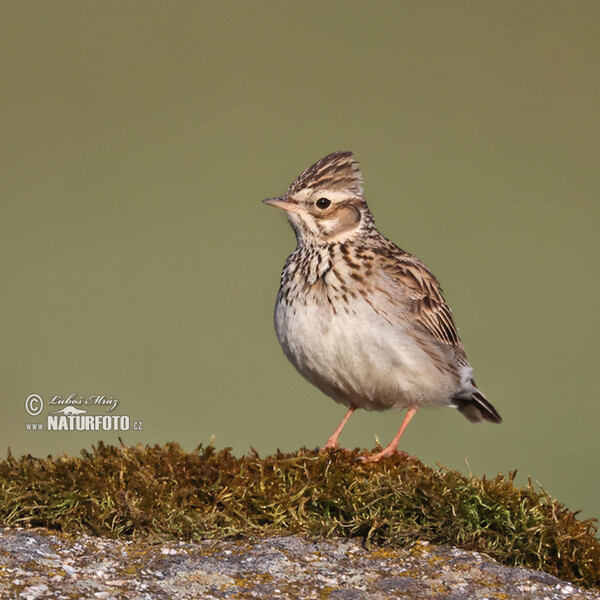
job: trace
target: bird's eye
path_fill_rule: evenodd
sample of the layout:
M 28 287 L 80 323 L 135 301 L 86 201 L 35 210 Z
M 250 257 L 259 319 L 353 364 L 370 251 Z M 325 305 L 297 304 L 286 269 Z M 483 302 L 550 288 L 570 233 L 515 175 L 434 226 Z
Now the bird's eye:
M 317 207 L 318 208 L 323 210 L 328 208 L 331 204 L 330 200 L 326 198 L 319 198 L 315 203 Z

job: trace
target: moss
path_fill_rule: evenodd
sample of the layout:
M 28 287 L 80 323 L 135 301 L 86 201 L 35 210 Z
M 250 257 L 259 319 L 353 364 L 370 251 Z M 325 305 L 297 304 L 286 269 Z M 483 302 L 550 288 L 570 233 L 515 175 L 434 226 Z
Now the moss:
M 530 483 L 524 488 L 514 487 L 514 473 L 488 478 L 470 478 L 450 469 L 434 469 L 400 455 L 379 463 L 365 465 L 355 461 L 359 451 L 318 454 L 308 450 L 260 458 L 256 453 L 236 459 L 227 448 L 217 453 L 211 445 L 186 453 L 174 442 L 163 447 L 117 447 L 100 444 L 91 451 L 82 451 L 81 457 L 35 458 L 28 456 L 0 461 L 0 522 L 5 526 L 41 526 L 62 531 L 79 531 L 105 536 L 160 541 L 293 534 L 313 536 L 363 536 L 368 544 L 393 549 L 419 540 L 487 553 L 504 564 L 539 569 L 580 585 L 600 587 L 600 545 L 594 520 L 579 520 L 572 511 Z

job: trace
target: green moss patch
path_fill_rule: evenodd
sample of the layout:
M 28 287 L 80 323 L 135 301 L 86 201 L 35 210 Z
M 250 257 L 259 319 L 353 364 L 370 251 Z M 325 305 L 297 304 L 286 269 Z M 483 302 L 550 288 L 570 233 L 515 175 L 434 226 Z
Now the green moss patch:
M 0 462 L 0 520 L 4 526 L 40 526 L 66 531 L 81 531 L 98 535 L 159 541 L 177 539 L 190 541 L 211 538 L 299 534 L 310 536 L 363 536 L 368 544 L 394 548 L 418 540 L 484 552 L 505 564 L 538 569 L 581 585 L 600 587 L 600 545 L 594 520 L 578 521 L 576 514 L 530 483 L 522 489 L 513 486 L 514 474 L 487 479 L 470 478 L 448 469 L 433 470 L 414 459 L 399 456 L 367 466 L 355 460 L 360 451 L 320 453 L 304 450 L 291 454 L 278 454 L 262 459 L 257 454 L 237 458 L 227 449 L 217 452 L 211 445 L 186 453 L 174 442 L 163 447 L 117 447 L 100 444 L 90 452 L 84 450 L 81 457 L 9 458 Z

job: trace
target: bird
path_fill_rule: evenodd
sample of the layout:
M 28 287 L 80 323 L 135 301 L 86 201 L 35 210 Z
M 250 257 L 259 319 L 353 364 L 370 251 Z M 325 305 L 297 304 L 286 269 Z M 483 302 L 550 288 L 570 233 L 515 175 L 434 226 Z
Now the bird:
M 501 423 L 501 416 L 477 387 L 451 311 L 443 296 L 439 282 L 426 265 L 413 255 L 401 249 L 379 232 L 364 196 L 362 174 L 352 151 L 330 153 L 304 170 L 291 185 L 284 196 L 262 200 L 266 204 L 284 211 L 295 234 L 297 246 L 284 264 L 275 306 L 274 319 L 276 335 L 285 355 L 300 374 L 325 394 L 348 409 L 346 414 L 321 451 L 339 448 L 339 435 L 356 408 L 374 411 L 406 409 L 406 414 L 396 435 L 384 449 L 360 458 L 365 462 L 375 462 L 398 453 L 399 439 L 420 407 L 456 407 L 469 421 Z

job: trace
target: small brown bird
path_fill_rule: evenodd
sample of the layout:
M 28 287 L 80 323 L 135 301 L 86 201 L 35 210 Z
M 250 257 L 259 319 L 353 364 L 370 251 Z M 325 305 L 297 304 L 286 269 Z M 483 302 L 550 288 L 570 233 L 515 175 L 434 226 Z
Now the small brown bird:
M 455 406 L 471 422 L 501 422 L 501 416 L 477 388 L 450 310 L 443 297 L 438 281 L 423 263 L 391 242 L 377 230 L 363 194 L 361 172 L 351 152 L 337 152 L 323 158 L 304 171 L 294 182 L 283 197 L 266 199 L 264 203 L 285 210 L 296 235 L 297 247 L 285 262 L 275 309 L 275 330 L 284 352 L 299 373 L 332 399 L 348 407 L 347 413 L 324 447 L 336 449 L 341 431 L 356 408 L 378 410 L 407 408 L 407 413 L 397 434 L 384 450 L 366 457 L 364 461 L 376 461 L 396 452 L 400 437 L 419 407 Z

